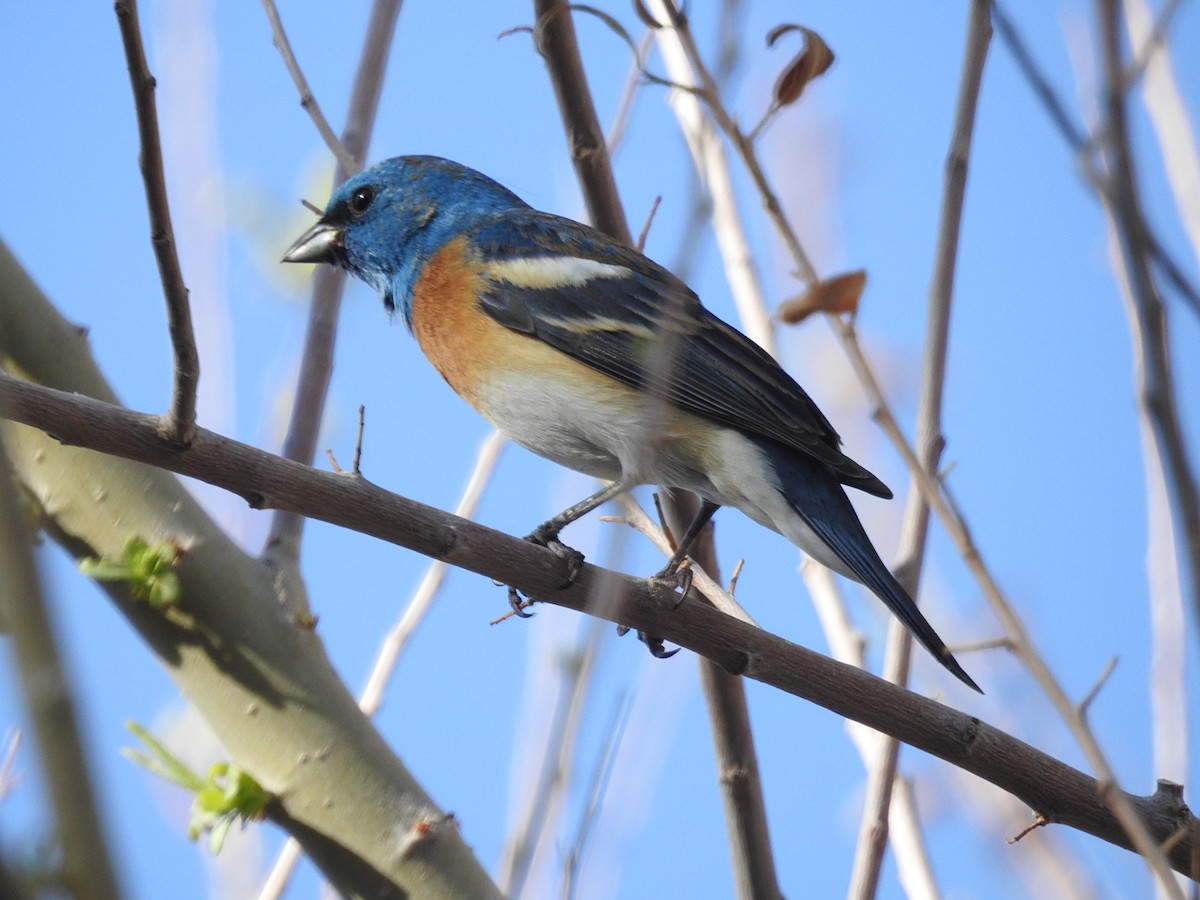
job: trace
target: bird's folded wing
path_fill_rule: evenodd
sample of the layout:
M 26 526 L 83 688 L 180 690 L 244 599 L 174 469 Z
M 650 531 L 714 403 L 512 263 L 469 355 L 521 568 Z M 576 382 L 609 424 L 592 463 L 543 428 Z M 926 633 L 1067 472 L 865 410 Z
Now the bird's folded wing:
M 586 365 L 630 385 L 657 392 L 677 406 L 714 421 L 798 449 L 829 464 L 843 483 L 881 497 L 892 497 L 888 487 L 841 451 L 836 431 L 800 386 L 760 347 L 706 310 L 688 287 L 664 269 L 626 247 L 572 221 L 530 210 L 506 214 L 482 226 L 472 238 L 483 255 L 484 289 L 480 300 L 484 312 L 506 327 L 537 338 Z

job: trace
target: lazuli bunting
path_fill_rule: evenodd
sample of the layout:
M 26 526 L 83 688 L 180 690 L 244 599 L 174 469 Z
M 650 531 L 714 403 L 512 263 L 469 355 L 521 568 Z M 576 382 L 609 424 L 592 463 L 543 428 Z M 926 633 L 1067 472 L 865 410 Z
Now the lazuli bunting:
M 506 188 L 475 170 L 438 157 L 411 156 L 389 159 L 348 180 L 334 193 L 323 216 L 283 256 L 287 262 L 324 262 L 343 267 L 379 291 L 388 310 L 398 312 L 428 358 L 455 391 L 512 440 L 547 458 L 611 484 L 536 530 L 530 538 L 562 552 L 557 533 L 566 524 L 634 486 L 647 483 L 691 491 L 705 500 L 705 513 L 727 504 L 786 537 L 823 565 L 871 588 L 940 663 L 971 688 L 978 689 L 882 561 L 863 529 L 842 485 L 888 499 L 893 495 L 883 483 L 842 451 L 837 433 L 803 389 L 760 347 L 708 311 L 686 285 L 645 256 L 586 225 L 533 209 Z

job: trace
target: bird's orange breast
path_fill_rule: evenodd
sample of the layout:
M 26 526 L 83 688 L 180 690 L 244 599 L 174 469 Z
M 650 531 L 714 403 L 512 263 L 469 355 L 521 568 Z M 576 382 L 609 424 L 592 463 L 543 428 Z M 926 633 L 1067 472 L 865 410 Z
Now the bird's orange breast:
M 479 260 L 465 238 L 455 238 L 424 265 L 421 277 L 414 287 L 412 315 L 413 332 L 422 350 L 434 366 L 456 392 L 484 414 L 489 415 L 488 387 L 495 382 L 514 375 L 553 376 L 567 370 L 589 379 L 601 377 L 533 337 L 515 332 L 500 324 L 481 309 L 478 298 L 485 285 Z
M 423 352 L 448 383 L 472 405 L 478 406 L 480 391 L 487 381 L 494 362 L 503 351 L 499 345 L 505 337 L 501 332 L 505 330 L 479 310 L 478 298 L 483 282 L 478 263 L 464 238 L 456 238 L 439 251 L 423 267 L 421 277 L 414 286 L 412 317 L 413 332 Z

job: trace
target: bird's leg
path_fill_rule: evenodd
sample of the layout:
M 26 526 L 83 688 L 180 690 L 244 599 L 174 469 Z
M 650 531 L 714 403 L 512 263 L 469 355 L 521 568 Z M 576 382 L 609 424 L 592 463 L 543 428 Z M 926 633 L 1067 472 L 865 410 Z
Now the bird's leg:
M 584 558 L 582 553 L 563 544 L 558 538 L 560 531 L 568 525 L 635 486 L 622 480 L 611 483 L 538 526 L 535 530 L 525 537 L 527 541 L 548 548 L 567 563 L 567 579 L 560 587 L 565 588 L 573 584 L 583 566 Z M 520 596 L 516 589 L 509 586 L 509 604 L 519 617 L 529 617 L 529 613 L 524 612 Z
M 554 545 L 564 547 L 558 540 L 559 532 L 565 527 L 612 499 L 628 491 L 633 485 L 619 479 L 607 485 L 588 497 L 573 505 L 540 525 L 524 539 L 553 550 L 557 553 L 562 554 Z
M 685 569 L 681 572 L 680 567 L 695 545 L 703 529 L 721 506 L 701 497 L 701 505 L 685 531 L 667 565 L 654 577 L 658 579 L 674 579 L 683 596 L 686 596 L 691 584 L 691 569 Z
M 692 570 L 688 568 L 681 571 L 680 567 L 696 543 L 702 530 L 721 506 L 701 497 L 701 506 L 689 524 L 667 564 L 654 578 L 672 581 L 674 587 L 680 591 L 679 603 L 685 598 L 691 586 L 692 578 Z M 637 634 L 640 641 L 646 645 L 650 653 L 656 658 L 663 659 L 669 658 L 677 653 L 679 648 L 667 651 L 664 646 L 663 639 L 644 631 L 639 630 Z

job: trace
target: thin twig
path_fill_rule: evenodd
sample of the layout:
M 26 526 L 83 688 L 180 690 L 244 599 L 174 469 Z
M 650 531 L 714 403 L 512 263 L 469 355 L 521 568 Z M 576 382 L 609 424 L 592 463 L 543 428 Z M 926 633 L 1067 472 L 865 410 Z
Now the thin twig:
M 1154 56 L 1165 47 L 1167 36 L 1173 19 L 1182 4 L 1181 0 L 1165 0 L 1158 12 L 1152 27 L 1139 36 L 1131 35 L 1132 40 L 1138 45 L 1133 58 L 1124 75 L 1124 83 L 1127 90 L 1132 89 L 1144 74 Z M 1128 17 L 1129 7 L 1125 9 Z
M 1165 311 L 1150 268 L 1142 226 L 1143 221 L 1129 140 L 1122 73 L 1120 14 L 1116 0 L 1097 0 L 1099 54 L 1104 72 L 1106 154 L 1114 203 L 1112 213 L 1120 244 L 1124 270 L 1137 315 L 1138 334 L 1146 381 L 1142 395 L 1151 419 L 1157 452 L 1165 456 L 1168 477 L 1186 476 L 1184 482 L 1172 483 L 1178 504 L 1192 503 L 1194 516 L 1200 516 L 1195 482 L 1191 479 L 1174 399 L 1173 377 L 1169 367 Z M 1183 897 L 1162 851 L 1130 807 L 1118 798 L 1112 809 L 1129 832 L 1132 841 L 1156 877 L 1160 889 L 1167 897 Z M 1112 771 L 1096 767 L 1101 782 L 1116 783 Z M 1183 466 L 1173 466 L 1172 454 L 1181 454 Z M 1200 540 L 1200 527 L 1193 532 Z M 1192 549 L 1200 554 L 1199 546 Z
M 361 475 L 361 465 L 363 449 L 363 443 L 365 428 L 365 405 L 360 404 L 358 411 L 358 424 L 354 456 L 353 459 L 353 473 L 356 475 Z
M 1107 664 L 1095 683 L 1078 705 L 1079 715 L 1085 718 L 1091 705 L 1097 697 L 1115 670 L 1118 661 L 1117 657 L 1112 657 Z
M 356 171 L 357 162 L 333 131 L 322 111 L 295 56 L 280 17 L 274 0 L 263 0 L 263 6 L 271 26 L 273 43 L 282 56 L 286 67 L 300 95 L 301 105 L 309 115 L 326 145 L 337 161 L 339 167 L 348 172 Z
M 651 227 L 662 200 L 661 194 L 656 196 L 647 215 L 645 222 L 639 234 L 634 247 L 640 252 L 644 251 L 646 241 Z
M 590 838 L 599 819 L 602 804 L 609 785 L 613 768 L 632 706 L 628 697 L 623 694 L 618 698 L 608 727 L 605 732 L 602 751 L 593 772 L 584 809 L 581 813 L 575 837 L 566 853 L 563 865 L 563 900 L 573 900 L 578 894 L 578 886 Z
M 670 558 L 676 545 L 670 531 L 651 518 L 632 495 L 626 493 L 616 500 L 622 511 L 621 521 L 642 534 L 666 557 Z M 706 601 L 726 614 L 751 624 L 756 624 L 751 616 L 722 585 L 711 576 L 699 562 L 694 561 L 691 570 L 693 574 L 692 589 L 702 595 Z
M 374 715 L 382 704 L 385 687 L 390 680 L 400 657 L 409 640 L 428 613 L 444 581 L 448 566 L 444 562 L 434 561 L 428 568 L 404 613 L 386 635 L 378 657 L 359 700 L 360 707 L 369 715 Z M 455 510 L 455 514 L 467 519 L 473 518 L 494 472 L 507 440 L 499 431 L 492 431 L 480 446 L 466 487 Z
M 617 108 L 609 127 L 605 141 L 610 158 L 615 156 L 624 142 L 635 104 L 645 82 L 641 75 L 640 61 L 644 56 L 653 38 L 648 32 L 640 39 L 635 59 L 631 61 L 627 77 L 617 104 Z
M 976 110 L 991 33 L 989 0 L 973 0 L 968 24 L 955 121 L 945 165 L 940 227 L 929 301 L 916 440 L 924 467 L 936 473 L 944 444 L 941 421 L 951 313 L 960 229 Z M 887 835 L 891 797 L 899 756 L 899 743 L 892 739 L 884 739 L 869 775 L 848 896 L 866 900 L 877 894 Z M 910 489 L 900 538 L 896 569 L 898 577 L 909 595 L 917 598 L 929 526 L 929 507 L 919 490 Z M 912 646 L 911 633 L 894 616 L 889 624 L 883 676 L 899 684 L 907 684 Z
M 1101 202 L 1111 202 L 1109 182 L 1097 168 L 1093 155 L 1094 143 L 1081 128 L 1075 125 L 1065 105 L 1040 68 L 1012 20 L 1008 16 L 1001 4 L 993 0 L 993 18 L 997 32 L 1008 47 L 1019 69 L 1034 91 L 1064 140 L 1073 152 L 1084 178 Z M 1143 222 L 1142 226 L 1153 261 L 1168 279 L 1193 312 L 1200 314 L 1200 288 L 1194 285 L 1154 232 L 1149 222 Z
M 162 437 L 180 448 L 189 447 L 194 435 L 196 412 L 196 398 L 200 367 L 195 340 L 188 295 L 177 254 L 167 195 L 155 98 L 156 82 L 148 67 L 141 35 L 136 0 L 118 0 L 115 9 L 125 52 L 136 109 L 140 146 L 139 164 L 145 189 L 151 229 L 151 239 L 167 306 L 169 332 L 174 354 L 175 368 L 171 407 L 160 419 L 159 432 Z
M 331 266 L 318 266 L 314 272 L 310 313 L 291 418 L 281 452 L 284 457 L 306 463 L 313 459 L 332 372 L 332 362 L 342 295 L 346 277 L 342 270 Z M 339 155 L 334 177 L 334 188 L 360 169 L 372 134 L 384 75 L 400 7 L 400 0 L 376 0 L 369 19 L 340 144 L 346 153 Z M 277 512 L 272 518 L 262 558 L 283 572 L 297 568 L 304 521 L 294 516 Z
M 21 743 L 22 733 L 20 728 L 11 728 L 6 735 L 3 758 L 0 762 L 0 804 L 22 780 L 15 770 L 15 763 Z
M 603 638 L 609 629 L 599 618 L 587 622 L 580 644 L 575 651 L 560 658 L 558 689 L 558 697 L 545 742 L 545 755 L 523 818 L 506 849 L 498 883 L 505 896 L 520 897 L 531 873 L 536 854 L 562 800 L 565 787 L 570 784 L 578 745 L 578 737 L 593 682 L 592 675 Z
M 735 565 L 728 584 L 727 591 L 731 597 L 736 597 L 736 588 L 745 564 L 745 558 L 740 558 Z

